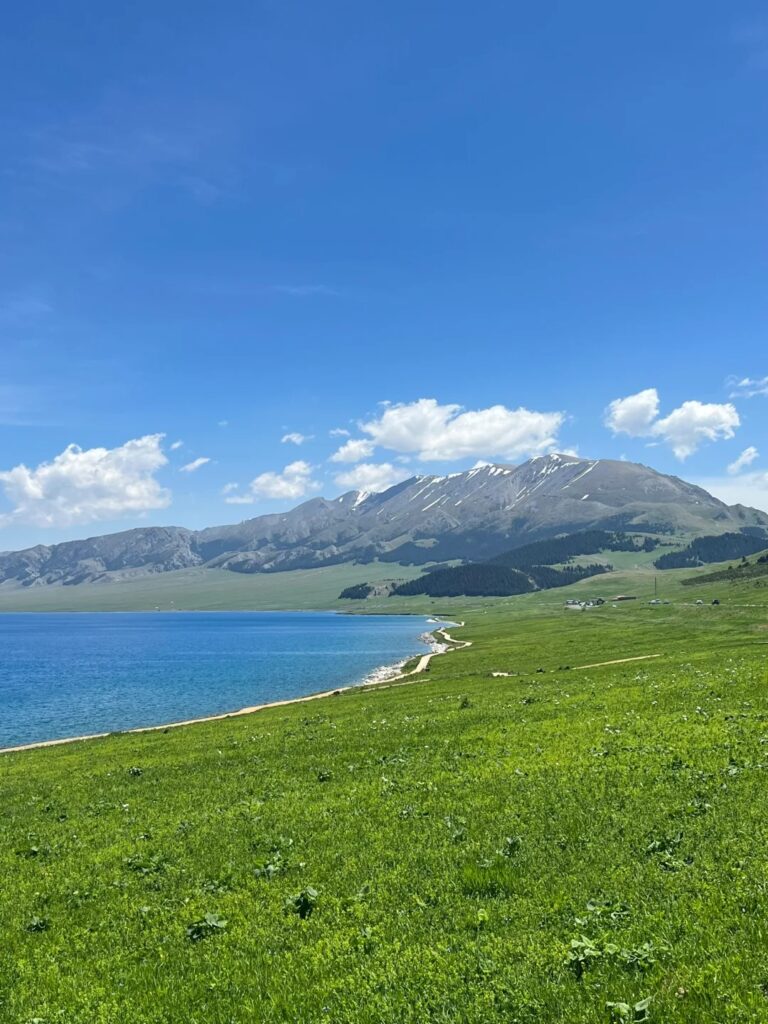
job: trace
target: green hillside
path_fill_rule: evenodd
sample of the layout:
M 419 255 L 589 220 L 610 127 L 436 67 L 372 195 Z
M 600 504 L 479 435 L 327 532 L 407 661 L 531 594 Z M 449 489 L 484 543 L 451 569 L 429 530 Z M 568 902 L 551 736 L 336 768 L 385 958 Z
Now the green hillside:
M 370 599 L 362 607 L 436 612 L 467 619 L 461 635 L 474 646 L 437 659 L 417 681 L 165 732 L 116 737 L 0 757 L 0 869 L 7 898 L 0 903 L 0 1019 L 11 1024 L 144 1024 L 274 1022 L 550 1024 L 645 1020 L 676 1024 L 760 1022 L 768 1012 L 768 950 L 765 940 L 768 799 L 765 781 L 768 591 L 756 581 L 703 583 L 693 594 L 679 583 L 689 571 L 663 573 L 664 605 L 650 607 L 654 572 L 617 573 L 568 588 L 497 600 Z M 622 590 L 640 599 L 574 613 L 563 608 L 565 596 L 610 596 Z
M 745 558 L 740 562 L 730 564 L 726 567 L 688 578 L 683 581 L 686 586 L 699 586 L 706 583 L 737 585 L 742 583 L 753 582 L 757 585 L 768 586 L 768 551 L 750 560 Z

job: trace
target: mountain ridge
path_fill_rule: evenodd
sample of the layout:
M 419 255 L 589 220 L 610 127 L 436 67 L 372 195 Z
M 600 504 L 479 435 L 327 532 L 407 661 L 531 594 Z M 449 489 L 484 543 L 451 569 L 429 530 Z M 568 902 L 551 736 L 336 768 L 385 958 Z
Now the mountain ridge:
M 378 494 L 352 490 L 334 499 L 313 498 L 288 511 L 255 517 L 235 524 L 193 530 L 183 527 L 139 527 L 118 533 L 0 553 L 0 585 L 28 586 L 106 581 L 193 567 L 221 568 L 240 573 L 274 572 L 354 561 L 407 561 L 417 564 L 454 558 L 484 559 L 531 541 L 591 528 L 701 536 L 749 528 L 768 531 L 768 514 L 739 505 L 729 506 L 696 485 L 636 463 L 588 459 L 554 453 L 517 465 L 491 463 L 458 473 L 414 476 Z

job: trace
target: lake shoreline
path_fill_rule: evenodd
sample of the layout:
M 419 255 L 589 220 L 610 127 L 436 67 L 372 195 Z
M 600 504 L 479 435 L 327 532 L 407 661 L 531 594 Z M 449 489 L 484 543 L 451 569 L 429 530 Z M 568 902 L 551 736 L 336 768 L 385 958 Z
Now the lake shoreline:
M 10 754 L 120 736 L 165 731 L 254 714 L 272 708 L 287 706 L 340 695 L 356 690 L 363 692 L 393 685 L 403 685 L 402 680 L 416 681 L 409 678 L 427 671 L 432 658 L 471 646 L 471 641 L 455 641 L 446 631 L 446 627 L 459 628 L 464 626 L 465 622 L 449 622 L 423 635 L 431 638 L 435 649 L 420 657 L 416 667 L 408 672 L 404 672 L 375 681 L 370 679 L 311 694 L 268 702 L 231 711 L 161 724 L 44 740 L 0 748 L 0 755 Z M 415 658 L 408 658 L 405 662 L 397 663 L 393 669 L 403 666 Z M 444 642 L 436 640 L 439 633 L 443 633 Z

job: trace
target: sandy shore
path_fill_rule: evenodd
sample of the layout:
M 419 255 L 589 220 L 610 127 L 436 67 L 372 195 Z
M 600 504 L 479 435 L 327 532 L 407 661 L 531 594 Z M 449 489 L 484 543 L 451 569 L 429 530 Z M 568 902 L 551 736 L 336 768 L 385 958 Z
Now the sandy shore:
M 421 656 L 415 668 L 376 682 L 358 683 L 308 695 L 265 703 L 225 713 L 163 724 L 109 732 L 105 732 L 29 743 L 0 749 L 0 755 L 103 738 L 110 736 L 164 731 L 202 723 L 223 720 L 252 714 L 271 708 L 280 707 L 322 699 L 355 690 L 362 691 L 394 685 L 401 685 L 404 681 L 413 682 L 413 677 L 427 671 L 432 658 L 471 646 L 471 641 L 456 640 L 442 627 L 429 634 L 434 637 L 441 636 L 444 643 L 442 648 Z M 451 624 L 452 628 L 459 628 L 465 624 L 461 622 Z

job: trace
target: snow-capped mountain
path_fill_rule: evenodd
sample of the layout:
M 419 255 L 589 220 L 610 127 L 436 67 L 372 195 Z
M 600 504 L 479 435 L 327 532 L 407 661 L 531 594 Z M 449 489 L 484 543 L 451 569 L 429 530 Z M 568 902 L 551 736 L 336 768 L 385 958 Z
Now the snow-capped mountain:
M 176 527 L 147 528 L 0 555 L 0 582 L 8 584 L 75 583 L 200 566 L 217 567 L 240 572 L 269 572 L 375 559 L 423 563 L 453 558 L 482 559 L 532 540 L 589 528 L 617 529 L 704 535 L 750 528 L 768 529 L 768 514 L 741 506 L 728 506 L 702 489 L 639 464 L 554 454 L 535 458 L 519 466 L 492 464 L 445 476 L 416 476 L 381 493 L 350 492 L 332 500 L 316 498 L 282 514 L 265 515 L 233 525 L 194 531 Z

